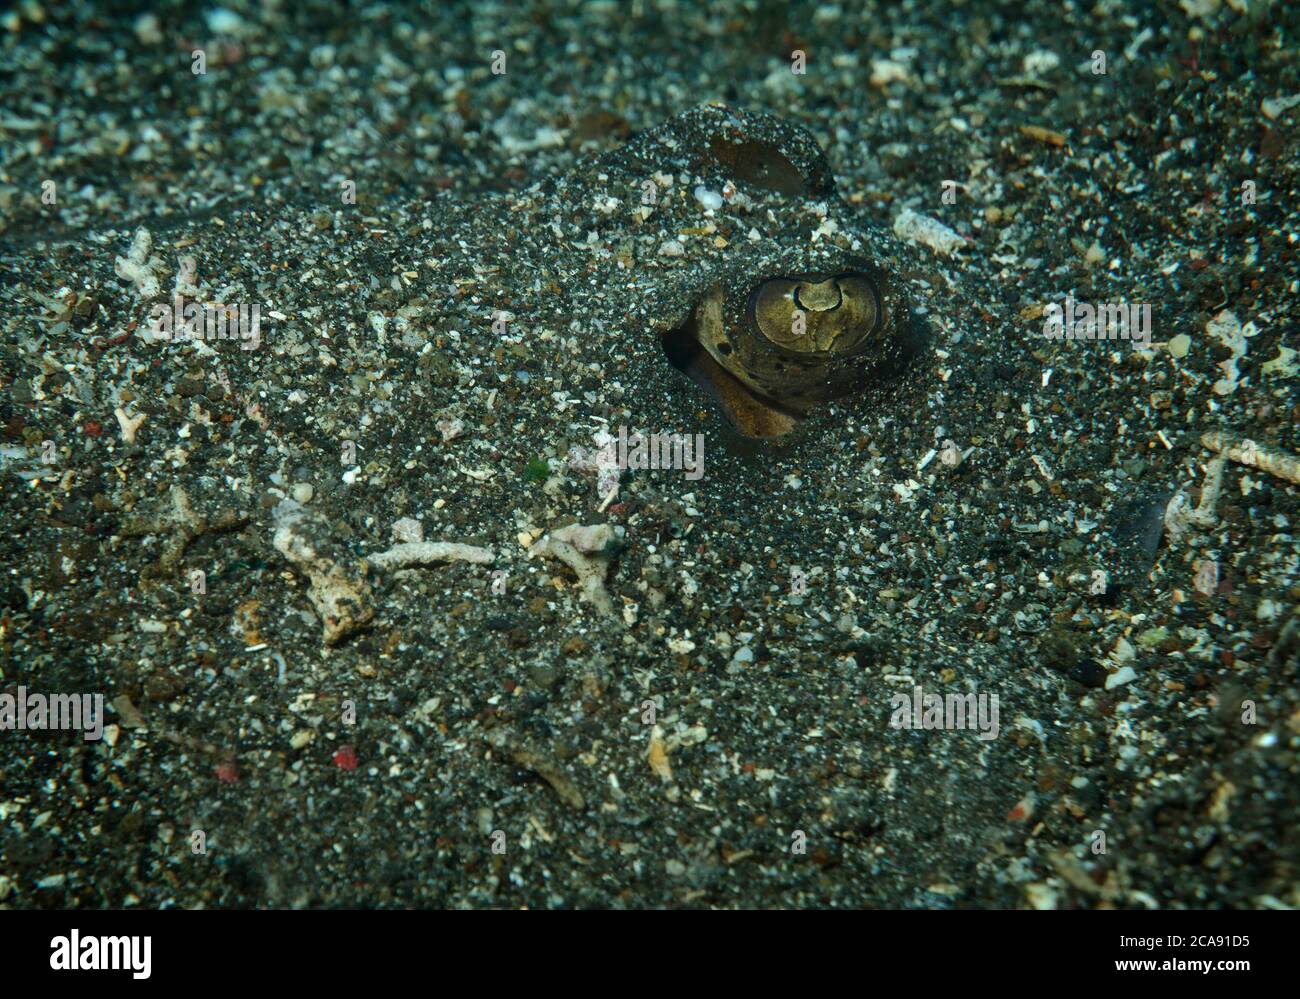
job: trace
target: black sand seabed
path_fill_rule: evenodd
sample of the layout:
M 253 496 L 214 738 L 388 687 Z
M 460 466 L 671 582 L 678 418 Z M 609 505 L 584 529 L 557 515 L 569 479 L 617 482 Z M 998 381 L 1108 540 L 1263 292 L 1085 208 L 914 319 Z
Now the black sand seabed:
M 109 708 L 101 741 L 73 732 L 0 731 L 0 905 L 11 907 L 493 906 L 1290 907 L 1299 904 L 1300 595 L 1296 161 L 1300 16 L 1285 2 L 819 5 L 372 5 L 344 13 L 327 4 L 163 5 L 140 19 L 81 5 L 19 4 L 0 27 L 0 287 L 4 384 L 0 692 L 101 692 Z M 843 249 L 854 240 L 906 286 L 931 341 L 909 372 L 821 410 L 781 447 L 739 447 L 704 394 L 666 363 L 659 342 L 718 275 L 737 282 Z M 747 197 L 705 210 L 729 176 L 670 169 L 652 213 L 638 214 L 636 135 L 707 101 L 773 114 L 807 130 L 801 170 L 823 149 L 842 202 L 814 202 L 735 185 Z M 618 426 L 705 435 L 705 475 L 632 469 L 608 504 L 574 450 Z M 150 305 L 169 302 L 179 279 L 189 301 L 259 305 L 259 346 L 157 342 L 147 330 Z M 1047 340 L 1044 309 L 1065 300 L 1149 304 L 1152 343 Z M 891 728 L 895 693 L 996 695 L 998 731 Z M 417 530 L 428 540 L 488 548 L 492 559 L 379 569 L 373 557 Z M 568 563 L 545 555 L 548 533 L 578 523 L 603 549 Z M 950 229 L 924 241 L 890 235 L 907 209 Z M 325 625 L 310 598 L 353 600 Z

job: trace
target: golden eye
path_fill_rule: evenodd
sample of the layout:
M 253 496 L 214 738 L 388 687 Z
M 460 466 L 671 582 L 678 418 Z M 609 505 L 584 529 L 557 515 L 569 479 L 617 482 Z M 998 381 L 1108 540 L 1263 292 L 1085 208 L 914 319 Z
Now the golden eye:
M 839 356 L 853 352 L 874 333 L 879 323 L 878 295 L 874 283 L 863 274 L 846 274 L 828 278 L 776 278 L 764 282 L 755 289 L 750 300 L 750 318 L 764 337 L 781 349 L 798 355 Z

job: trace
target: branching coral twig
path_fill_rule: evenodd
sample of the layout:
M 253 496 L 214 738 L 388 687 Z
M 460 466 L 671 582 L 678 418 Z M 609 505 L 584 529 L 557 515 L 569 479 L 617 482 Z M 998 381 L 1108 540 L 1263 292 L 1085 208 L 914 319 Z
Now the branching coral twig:
M 1213 431 L 1203 435 L 1201 439 L 1203 446 L 1235 462 L 1256 468 L 1289 482 L 1300 484 L 1300 458 L 1287 452 L 1263 446 L 1248 438 L 1241 438 L 1219 431 Z

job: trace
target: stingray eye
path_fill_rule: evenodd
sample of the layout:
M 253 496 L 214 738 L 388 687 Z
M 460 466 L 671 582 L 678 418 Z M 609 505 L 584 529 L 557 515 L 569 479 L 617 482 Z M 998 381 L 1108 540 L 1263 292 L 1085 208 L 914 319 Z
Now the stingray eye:
M 853 273 L 829 278 L 774 278 L 757 286 L 751 296 L 749 307 L 751 321 L 772 344 L 794 354 L 824 357 L 849 354 L 861 346 L 878 328 L 880 311 L 877 288 L 866 275 Z

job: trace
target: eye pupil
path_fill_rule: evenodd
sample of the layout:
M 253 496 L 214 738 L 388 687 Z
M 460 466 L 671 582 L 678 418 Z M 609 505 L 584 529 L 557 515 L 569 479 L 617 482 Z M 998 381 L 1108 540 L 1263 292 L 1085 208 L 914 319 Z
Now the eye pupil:
M 794 291 L 794 302 L 798 308 L 813 311 L 824 312 L 838 308 L 843 300 L 838 283 L 834 278 L 817 284 L 806 282 L 799 284 Z

